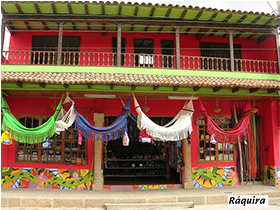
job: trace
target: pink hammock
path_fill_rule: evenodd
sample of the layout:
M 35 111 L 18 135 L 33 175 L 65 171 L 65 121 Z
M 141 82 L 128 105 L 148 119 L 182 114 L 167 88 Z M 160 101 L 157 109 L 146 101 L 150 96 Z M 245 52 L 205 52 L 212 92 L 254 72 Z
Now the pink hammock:
M 245 108 L 242 113 L 241 118 L 235 126 L 230 131 L 226 131 L 220 128 L 209 116 L 201 101 L 199 99 L 201 111 L 204 117 L 205 123 L 207 127 L 207 132 L 212 135 L 215 134 L 216 141 L 223 143 L 237 143 L 239 138 L 239 142 L 243 142 L 243 137 L 248 133 L 250 121 L 251 111 L 252 109 L 250 104 L 248 100 Z

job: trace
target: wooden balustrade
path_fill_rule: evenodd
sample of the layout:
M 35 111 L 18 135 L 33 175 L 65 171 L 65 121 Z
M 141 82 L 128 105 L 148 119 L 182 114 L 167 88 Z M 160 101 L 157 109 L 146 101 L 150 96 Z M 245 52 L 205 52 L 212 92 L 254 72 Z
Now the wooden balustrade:
M 60 65 L 71 66 L 117 66 L 117 53 L 105 52 L 83 52 L 63 51 Z M 121 53 L 121 66 L 129 67 L 152 68 L 177 69 L 176 62 L 176 55 L 170 55 L 144 54 L 138 53 Z M 2 58 L 2 64 L 17 65 L 57 65 L 57 51 L 3 51 Z M 180 56 L 180 69 L 202 70 L 221 71 L 231 71 L 230 59 L 228 58 L 205 57 L 193 56 Z M 234 59 L 234 71 L 243 72 L 277 74 L 279 73 L 277 61 L 266 61 L 242 59 Z

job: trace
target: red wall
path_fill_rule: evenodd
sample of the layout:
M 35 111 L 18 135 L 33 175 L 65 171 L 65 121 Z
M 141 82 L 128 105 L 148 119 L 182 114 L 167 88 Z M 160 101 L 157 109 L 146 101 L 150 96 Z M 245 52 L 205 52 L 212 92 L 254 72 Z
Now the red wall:
M 257 39 L 252 39 L 248 40 L 244 38 L 233 39 L 234 44 L 241 44 L 242 52 L 242 59 L 271 60 L 276 61 L 275 40 L 273 35 L 268 38 L 260 44 L 257 43 Z M 81 44 L 80 48 L 82 52 L 112 52 L 112 37 L 117 37 L 117 33 L 113 32 L 106 32 L 104 37 L 101 32 L 91 32 L 87 33 L 71 32 L 64 32 L 63 35 L 66 36 L 81 36 Z M 199 46 L 199 42 L 206 42 L 229 43 L 228 37 L 222 38 L 220 35 L 219 37 L 215 36 L 214 37 L 204 36 L 200 41 L 196 40 L 196 36 L 193 34 L 180 34 L 180 52 L 181 56 L 200 56 Z M 175 44 L 175 34 L 167 33 L 157 34 L 159 33 L 152 33 L 122 32 L 122 37 L 126 37 L 126 53 L 133 53 L 133 38 L 139 38 L 154 39 L 154 54 L 161 54 L 161 39 L 165 39 L 174 40 L 174 46 Z M 10 39 L 10 50 L 25 51 L 23 50 L 29 51 L 31 50 L 32 40 L 32 36 L 46 35 L 51 36 L 56 36 L 59 34 L 56 32 L 28 32 L 30 33 L 22 32 L 16 32 Z

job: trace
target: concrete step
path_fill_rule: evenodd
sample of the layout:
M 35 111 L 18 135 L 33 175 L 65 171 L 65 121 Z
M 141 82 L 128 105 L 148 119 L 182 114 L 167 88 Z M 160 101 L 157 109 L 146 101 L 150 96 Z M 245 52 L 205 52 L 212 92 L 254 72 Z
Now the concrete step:
M 181 209 L 193 208 L 194 206 L 194 202 L 181 202 L 177 203 L 137 203 L 119 204 L 105 204 L 105 210 L 156 210 Z
M 280 197 L 269 197 L 269 205 L 279 205 L 280 207 Z

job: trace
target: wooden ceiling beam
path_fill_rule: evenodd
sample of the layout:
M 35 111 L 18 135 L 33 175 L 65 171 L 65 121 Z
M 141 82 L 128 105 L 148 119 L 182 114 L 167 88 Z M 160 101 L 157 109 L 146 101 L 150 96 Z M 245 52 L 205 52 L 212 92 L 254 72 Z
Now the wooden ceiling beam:
M 24 87 L 23 86 L 23 84 L 19 81 L 15 81 L 16 85 L 20 88 Z
M 149 16 L 152 17 L 154 13 L 155 9 L 155 7 L 153 7 L 151 11 Z M 147 31 L 149 27 L 149 25 L 146 25 L 145 29 L 143 30 L 146 31 Z
M 232 93 L 234 93 L 238 92 L 241 88 L 242 87 L 235 87 L 232 89 Z
M 15 29 L 11 21 L 8 21 L 6 24 L 6 26 L 11 35 L 14 35 L 15 31 Z
M 114 89 L 114 84 L 110 84 L 110 89 Z
M 209 20 L 209 21 L 213 21 L 216 17 L 218 14 L 218 12 L 215 12 L 211 17 Z
M 253 38 L 253 37 L 257 34 L 253 33 L 247 37 L 247 40 L 249 40 Z
M 221 90 L 223 87 L 220 86 L 218 87 L 213 88 L 213 92 L 217 92 Z
M 247 15 L 245 15 L 241 17 L 237 22 L 238 23 L 242 23 L 247 17 Z
M 250 93 L 254 93 L 260 90 L 260 88 L 252 88 L 251 90 L 250 88 Z
M 268 89 L 267 92 L 269 94 L 273 93 L 277 91 L 277 89 Z
M 69 13 L 69 14 L 73 14 L 72 10 L 71 5 L 69 2 L 67 5 Z
M 139 7 L 137 7 L 139 6 L 135 7 L 134 16 L 135 17 L 136 17 L 138 13 Z M 131 31 L 135 30 L 134 29 L 134 24 L 132 24 L 130 30 Z
M 118 14 L 120 17 L 122 10 L 122 6 L 120 5 L 118 9 Z
M 69 85 L 67 84 L 63 84 L 63 87 L 67 89 L 68 89 Z
M 136 85 L 132 85 L 131 88 L 133 90 L 137 89 L 136 88 Z
M 260 36 L 257 40 L 258 40 L 258 44 L 260 44 L 268 38 L 271 36 L 269 35 L 264 35 Z
M 261 15 L 259 16 L 253 20 L 250 24 L 252 25 L 259 21 L 260 20 L 262 16 Z
M 174 86 L 173 89 L 173 91 L 177 91 L 179 88 L 179 86 Z
M 212 37 L 219 31 L 217 30 L 215 30 L 208 36 Z
M 229 20 L 233 15 L 234 14 L 230 14 L 224 19 L 225 20 L 221 22 L 228 22 Z
M 189 33 L 191 29 L 189 28 L 188 27 L 184 33 L 185 36 Z
M 1 4 L 1 12 L 2 14 L 6 14 L 5 10 L 3 8 Z
M 87 86 L 88 89 L 91 89 L 91 84 L 88 83 Z
M 198 21 L 201 16 L 203 12 L 204 11 L 199 11 L 199 12 L 195 18 L 194 17 L 194 21 Z
M 19 3 L 15 3 L 15 6 L 19 14 L 22 14 L 22 11 L 19 5 L 17 4 Z
M 180 20 L 184 19 L 184 18 L 187 13 L 187 9 L 185 9 L 182 13 L 180 17 Z
M 41 88 L 45 88 L 45 83 L 38 83 Z
M 55 9 L 55 4 L 52 2 L 51 4 L 52 10 L 54 14 L 57 14 L 56 7 Z
M 102 23 L 102 36 L 105 36 L 105 30 L 106 28 L 104 23 Z M 106 15 L 105 14 L 105 5 L 103 5 L 101 6 L 102 12 L 102 16 Z
M 197 86 L 193 88 L 193 91 L 196 92 L 199 90 L 200 90 L 201 87 L 199 86 Z
M 73 30 L 76 31 L 77 30 L 76 26 L 74 22 L 72 22 Z
M 243 33 L 244 35 L 244 32 L 243 31 L 239 32 L 236 36 L 234 36 L 235 39 L 239 38 Z
M 205 35 L 208 30 L 206 29 L 200 29 L 196 35 L 196 39 L 199 40 L 201 40 L 204 35 Z
M 86 15 L 90 14 L 88 12 L 88 4 L 85 4 L 84 7 L 85 7 L 85 11 Z
M 156 85 L 158 86 L 154 86 L 153 89 L 154 90 L 155 90 L 159 89 L 160 85 Z

